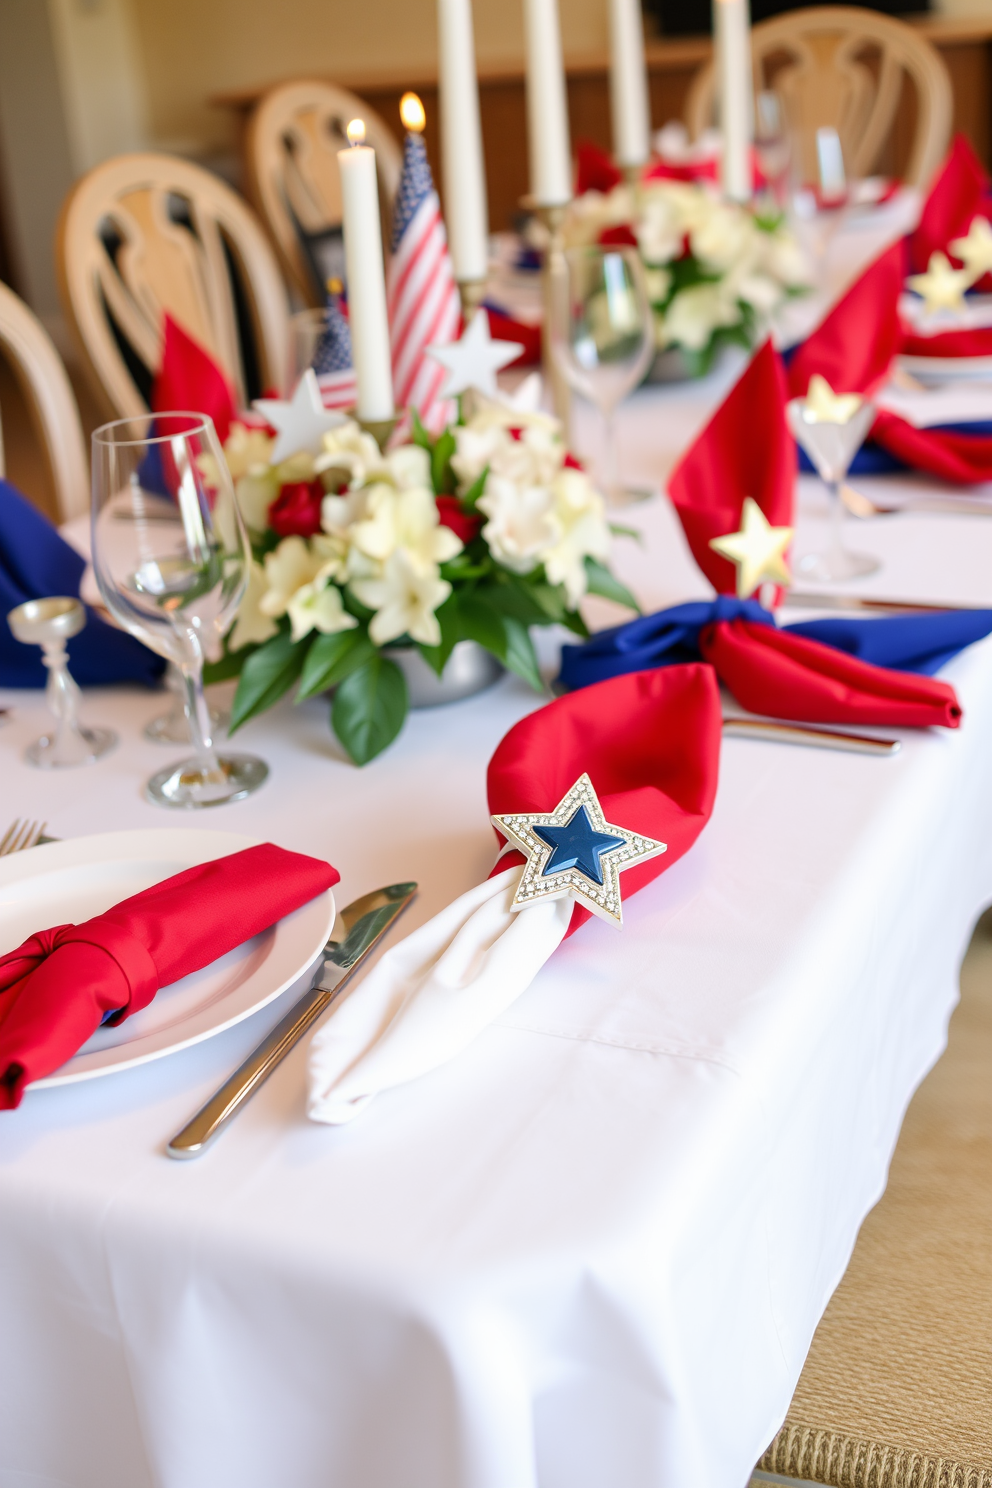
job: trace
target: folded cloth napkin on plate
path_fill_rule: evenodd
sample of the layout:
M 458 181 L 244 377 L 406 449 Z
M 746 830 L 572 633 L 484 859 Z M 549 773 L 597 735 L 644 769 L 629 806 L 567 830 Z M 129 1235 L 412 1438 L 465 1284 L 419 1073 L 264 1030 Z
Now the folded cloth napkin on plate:
M 779 362 L 769 340 L 754 355 L 748 367 L 675 469 L 668 483 L 668 494 L 678 514 L 695 561 L 719 593 L 733 593 L 736 588 L 736 567 L 709 547 L 711 539 L 739 531 L 745 498 L 754 499 L 772 526 L 793 526 L 796 465 L 795 447 L 787 427 L 785 413 L 785 387 Z
M 906 726 L 958 726 L 961 714 L 954 691 L 945 683 L 922 678 L 917 673 L 932 673 L 955 653 L 992 632 L 992 611 L 951 611 L 930 615 L 810 621 L 777 631 L 772 615 L 759 604 L 721 596 L 713 602 L 693 602 L 657 612 L 596 635 L 584 644 L 562 647 L 561 682 L 574 690 L 629 671 L 702 659 L 709 661 L 740 704 L 751 711 L 795 721 Z
M 220 957 L 337 883 L 340 874 L 325 862 L 266 843 L 188 869 L 133 896 L 80 925 L 62 925 L 36 932 L 15 950 L 0 958 L 0 1109 L 17 1107 L 26 1085 L 56 1070 L 86 1042 L 110 1011 L 116 1024 L 148 1004 L 159 990 Z
M 50 521 L 5 480 L 0 480 L 0 612 L 3 616 L 25 601 L 56 596 L 77 597 L 86 565 L 84 559 L 61 537 Z M 84 686 L 134 681 L 153 686 L 164 670 L 165 662 L 133 638 L 100 619 L 92 610 L 88 610 L 86 628 L 68 642 L 69 666 L 76 681 Z M 40 649 L 16 641 L 5 621 L 0 624 L 0 686 L 21 688 L 45 687 L 49 673 L 42 663 Z
M 870 396 L 881 386 L 904 337 L 898 309 L 904 274 L 905 245 L 897 242 L 884 251 L 842 298 L 808 339 L 786 356 L 789 396 L 804 397 L 812 374 L 822 374 L 835 392 L 855 392 Z M 981 426 L 917 427 L 889 409 L 879 409 L 867 443 L 851 465 L 851 474 L 878 473 L 887 469 L 916 468 L 961 485 L 992 480 L 992 439 Z M 812 468 L 801 454 L 801 467 Z
M 417 1078 L 456 1055 L 523 993 L 564 937 L 588 918 L 588 910 L 567 900 L 545 901 L 511 912 L 510 905 L 521 871 L 519 854 L 504 855 L 488 878 L 384 955 L 372 972 L 315 1035 L 310 1050 L 308 1114 L 315 1120 L 335 1124 L 351 1121 L 378 1092 Z M 619 677 L 551 703 L 524 718 L 503 738 L 490 763 L 487 783 L 490 812 L 552 811 L 584 772 L 590 776 L 607 820 L 667 843 L 667 851 L 629 869 L 620 878 L 623 901 L 668 868 L 692 846 L 710 816 L 716 791 L 721 728 L 719 697 L 711 669 L 692 665 Z
M 971 145 L 962 134 L 956 134 L 946 160 L 931 186 L 921 211 L 919 223 L 909 238 L 909 255 L 913 272 L 926 272 L 933 251 L 949 252 L 952 241 L 966 236 L 976 215 L 992 221 L 992 198 L 989 179 Z M 987 274 L 976 287 L 984 289 L 992 286 L 992 280 Z

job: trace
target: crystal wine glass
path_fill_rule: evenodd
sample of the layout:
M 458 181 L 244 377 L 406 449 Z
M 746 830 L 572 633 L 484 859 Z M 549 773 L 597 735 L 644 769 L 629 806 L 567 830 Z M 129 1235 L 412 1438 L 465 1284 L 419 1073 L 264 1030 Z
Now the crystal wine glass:
M 787 410 L 790 429 L 826 486 L 829 495 L 831 529 L 830 540 L 825 551 L 805 556 L 797 566 L 804 576 L 820 582 L 835 582 L 875 573 L 880 566 L 877 558 L 848 550 L 843 539 L 844 508 L 840 492 L 852 460 L 867 436 L 876 414 L 872 402 L 853 395 L 833 396 L 828 388 L 822 401 L 810 396 L 789 401 Z
M 620 485 L 616 471 L 615 408 L 642 380 L 655 353 L 653 316 L 639 254 L 633 247 L 608 245 L 567 250 L 562 272 L 554 284 L 550 305 L 550 338 L 553 357 L 569 385 L 598 408 L 604 419 L 605 449 L 602 478 L 607 500 L 616 506 L 650 493 L 627 490 Z
M 158 772 L 146 785 L 146 795 L 157 804 L 192 810 L 243 798 L 260 786 L 268 774 L 266 763 L 251 755 L 215 752 L 202 681 L 204 659 L 218 644 L 244 596 L 251 554 L 226 463 L 211 418 L 196 413 L 172 412 L 114 421 L 93 433 L 92 561 L 97 583 L 108 610 L 120 625 L 179 668 L 183 681 L 186 715 L 196 756 Z
M 24 644 L 41 646 L 48 674 L 46 701 L 55 721 L 55 729 L 32 743 L 26 751 L 27 761 L 40 768 L 65 768 L 95 762 L 118 743 L 117 735 L 111 730 L 84 727 L 78 719 L 79 688 L 69 672 L 67 642 L 80 632 L 86 624 L 86 613 L 81 601 L 71 597 L 52 597 L 24 602 L 7 615 L 8 624 L 16 639 Z

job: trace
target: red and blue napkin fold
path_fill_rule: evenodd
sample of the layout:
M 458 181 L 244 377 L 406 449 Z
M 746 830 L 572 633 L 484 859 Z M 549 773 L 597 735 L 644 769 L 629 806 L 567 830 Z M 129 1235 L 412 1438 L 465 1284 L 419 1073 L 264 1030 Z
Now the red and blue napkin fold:
M 486 783 L 491 814 L 552 810 L 584 772 L 589 775 L 607 820 L 667 843 L 666 853 L 628 869 L 621 877 L 624 900 L 671 866 L 691 847 L 711 815 L 717 787 L 721 733 L 720 697 L 712 669 L 698 664 L 618 676 L 562 697 L 523 718 L 503 737 L 490 762 Z M 589 910 L 576 904 L 569 925 L 569 935 L 589 917 Z M 524 861 L 518 852 L 502 855 L 492 874 Z
M 335 884 L 340 876 L 328 863 L 266 843 L 193 867 L 119 903 L 110 910 L 79 925 L 63 925 L 35 932 L 17 949 L 0 958 L 0 1109 L 17 1107 L 28 1084 L 53 1072 L 75 1054 L 103 1021 L 117 1023 L 146 1006 L 160 989 L 211 963 Z
M 992 190 L 989 179 L 969 141 L 960 133 L 955 136 L 947 158 L 929 190 L 916 228 L 909 238 L 910 263 L 913 272 L 926 272 L 932 252 L 943 251 L 959 263 L 950 252 L 950 242 L 966 236 L 975 217 L 980 216 L 992 221 Z M 992 279 L 987 274 L 975 287 L 982 290 L 992 288 Z
M 57 596 L 78 597 L 85 561 L 60 535 L 47 518 L 7 482 L 0 479 L 0 612 L 2 616 L 28 600 Z M 80 685 L 105 685 L 128 680 L 153 686 L 164 671 L 165 662 L 133 638 L 100 619 L 91 609 L 87 611 L 87 627 L 68 642 L 70 670 Z M 43 688 L 49 679 L 38 648 L 17 642 L 4 621 L 0 625 L 0 687 Z
M 786 389 L 780 363 L 770 341 L 766 341 L 670 477 L 667 491 L 682 524 L 693 558 L 719 594 L 736 590 L 736 567 L 709 547 L 711 539 L 739 531 L 745 498 L 755 499 L 771 526 L 793 526 L 796 466 L 795 446 L 785 420 Z
M 586 644 L 562 647 L 561 682 L 570 689 L 581 689 L 618 675 L 705 659 L 743 708 L 766 716 L 815 723 L 958 727 L 962 713 L 952 687 L 929 675 L 959 651 L 992 632 L 992 610 L 979 610 L 878 618 L 816 620 L 778 630 L 771 614 L 756 602 L 722 598 L 676 606 L 594 635 Z

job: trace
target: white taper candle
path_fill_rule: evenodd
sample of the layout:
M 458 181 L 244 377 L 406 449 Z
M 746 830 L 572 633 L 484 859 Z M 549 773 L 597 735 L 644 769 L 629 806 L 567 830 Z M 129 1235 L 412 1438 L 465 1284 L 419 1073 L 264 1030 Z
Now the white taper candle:
M 561 206 L 572 199 L 572 183 L 568 115 L 557 0 L 524 0 L 526 59 L 526 83 L 531 195 L 538 206 Z
M 446 223 L 455 279 L 460 282 L 478 282 L 486 278 L 488 263 L 488 231 L 486 189 L 473 32 L 471 0 L 438 0 L 439 80 L 442 168 Z
M 394 415 L 391 357 L 375 156 L 373 148 L 357 145 L 338 152 L 341 184 L 349 319 L 357 387 L 357 416 L 370 423 L 389 419 Z
M 610 91 L 613 151 L 616 162 L 622 167 L 637 167 L 647 162 L 650 151 L 650 116 L 642 18 L 639 0 L 609 0 L 609 19 L 611 54 Z
M 749 201 L 752 195 L 751 148 L 753 133 L 753 91 L 749 9 L 748 0 L 713 0 L 713 23 L 717 90 L 723 145 L 721 168 L 721 183 L 724 194 L 734 201 Z

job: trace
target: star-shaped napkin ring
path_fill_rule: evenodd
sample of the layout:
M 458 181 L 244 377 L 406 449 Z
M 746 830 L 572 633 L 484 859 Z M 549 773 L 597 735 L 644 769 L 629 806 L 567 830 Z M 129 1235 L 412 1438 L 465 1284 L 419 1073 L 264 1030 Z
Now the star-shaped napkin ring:
M 743 502 L 741 531 L 712 539 L 708 546 L 737 567 L 737 597 L 747 599 L 765 580 L 789 586 L 791 577 L 785 558 L 785 552 L 792 540 L 794 528 L 771 526 L 756 501 L 748 496 Z
M 923 297 L 926 314 L 934 313 L 940 310 L 956 310 L 962 308 L 964 293 L 975 280 L 968 268 L 960 270 L 953 268 L 945 254 L 935 250 L 930 256 L 926 273 L 909 276 L 906 281 L 908 287 Z
M 967 236 L 952 241 L 949 246 L 952 253 L 963 262 L 973 282 L 978 280 L 987 272 L 992 271 L 992 226 L 985 217 L 977 216 L 971 222 Z
M 583 774 L 550 813 L 527 812 L 495 815 L 490 819 L 511 844 L 528 857 L 510 908 L 515 911 L 548 900 L 570 897 L 618 929 L 623 925 L 619 873 L 666 851 L 668 845 L 606 821 L 590 776 Z

